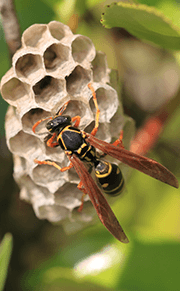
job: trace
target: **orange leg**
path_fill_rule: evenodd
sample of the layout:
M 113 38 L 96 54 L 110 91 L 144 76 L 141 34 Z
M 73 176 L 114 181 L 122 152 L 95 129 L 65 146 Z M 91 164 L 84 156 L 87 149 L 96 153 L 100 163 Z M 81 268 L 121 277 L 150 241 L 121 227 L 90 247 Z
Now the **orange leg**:
M 72 168 L 73 166 L 72 162 L 71 164 L 70 162 L 69 166 L 61 168 L 59 165 L 54 162 L 48 161 L 40 161 L 36 159 L 34 159 L 34 162 L 40 165 L 44 164 L 45 165 L 49 165 L 53 166 L 62 172 L 63 172 Z
M 48 117 L 43 119 L 42 119 L 38 121 L 33 125 L 32 130 L 35 134 L 35 130 L 38 125 L 43 121 L 50 119 L 54 119 L 52 117 Z
M 83 208 L 84 202 L 84 198 L 87 194 L 85 191 L 85 190 L 81 181 L 80 182 L 77 187 L 77 188 L 83 192 L 81 200 L 81 204 L 79 208 L 78 207 L 78 212 L 81 212 Z
M 46 143 L 48 147 L 55 147 L 59 145 L 60 144 L 56 141 L 55 140 L 55 139 L 57 136 L 55 132 L 50 139 L 48 139 Z
M 92 86 L 90 82 L 88 85 L 88 86 L 91 91 L 93 96 L 93 100 L 95 105 L 96 111 L 95 126 L 91 132 L 91 135 L 95 136 L 97 132 L 99 125 L 99 119 L 100 111 L 98 106 L 96 94 L 93 87 Z
M 33 125 L 32 130 L 35 134 L 35 130 L 38 125 L 43 121 L 50 119 L 51 119 L 52 121 L 53 117 L 47 117 L 49 118 L 45 118 L 38 121 Z M 67 107 L 67 106 L 70 101 L 70 100 L 66 102 L 60 109 L 56 115 L 56 116 L 60 115 L 64 112 Z
M 123 136 L 123 130 L 121 130 L 120 133 L 120 135 L 118 139 L 113 143 L 111 143 L 115 146 L 119 146 L 123 148 L 124 148 L 123 141 L 122 142 Z
M 77 128 L 79 126 L 81 118 L 80 116 L 76 116 L 71 119 L 73 123 L 74 122 L 75 122 L 73 126 Z
M 113 143 L 112 144 L 112 145 L 117 146 L 124 148 L 123 141 L 122 143 L 123 135 L 123 130 L 121 130 L 119 138 Z M 100 158 L 104 157 L 108 154 L 105 153 L 101 153 L 103 154 L 100 154 Z

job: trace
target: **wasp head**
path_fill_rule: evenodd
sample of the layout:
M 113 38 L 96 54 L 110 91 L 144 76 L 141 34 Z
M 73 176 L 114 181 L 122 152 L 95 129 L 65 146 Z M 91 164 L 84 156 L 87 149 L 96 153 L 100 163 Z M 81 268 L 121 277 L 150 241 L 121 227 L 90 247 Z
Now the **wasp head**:
M 69 116 L 58 116 L 56 117 L 55 117 L 50 121 L 46 124 L 46 127 L 49 132 L 53 133 L 61 130 L 65 127 L 69 125 L 71 125 L 71 117 Z

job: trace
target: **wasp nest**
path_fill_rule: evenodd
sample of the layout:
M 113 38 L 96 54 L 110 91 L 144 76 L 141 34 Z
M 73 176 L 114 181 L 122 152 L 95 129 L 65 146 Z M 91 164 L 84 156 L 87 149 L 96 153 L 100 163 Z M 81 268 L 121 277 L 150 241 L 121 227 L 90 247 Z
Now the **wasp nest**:
M 74 169 L 62 173 L 52 166 L 35 164 L 33 159 L 54 161 L 62 167 L 68 165 L 68 159 L 60 148 L 47 148 L 44 138 L 47 134 L 44 122 L 40 123 L 34 135 L 31 127 L 39 120 L 46 117 L 55 115 L 65 102 L 71 99 L 65 113 L 71 116 L 81 115 L 80 129 L 90 132 L 94 125 L 95 109 L 92 98 L 92 94 L 87 85 L 91 82 L 96 93 L 100 112 L 100 124 L 97 137 L 110 142 L 113 136 L 117 138 L 120 131 L 125 125 L 131 127 L 131 121 L 123 116 L 122 108 L 118 109 L 119 105 L 117 92 L 108 84 L 110 71 L 107 66 L 105 54 L 96 51 L 92 41 L 87 37 L 78 34 L 74 35 L 68 26 L 52 20 L 48 25 L 38 24 L 33 25 L 24 32 L 22 38 L 22 47 L 14 54 L 12 67 L 1 80 L 1 90 L 3 98 L 10 104 L 6 117 L 6 122 L 5 126 L 8 146 L 14 157 L 14 177 L 20 188 L 20 197 L 32 204 L 36 215 L 41 219 L 47 219 L 52 222 L 66 221 L 65 226 L 68 232 L 81 227 L 84 222 L 91 222 L 93 215 L 87 201 L 84 206 L 85 210 L 80 213 L 76 210 L 80 206 L 82 193 L 76 188 L 79 181 Z M 128 137 L 133 134 L 131 129 Z

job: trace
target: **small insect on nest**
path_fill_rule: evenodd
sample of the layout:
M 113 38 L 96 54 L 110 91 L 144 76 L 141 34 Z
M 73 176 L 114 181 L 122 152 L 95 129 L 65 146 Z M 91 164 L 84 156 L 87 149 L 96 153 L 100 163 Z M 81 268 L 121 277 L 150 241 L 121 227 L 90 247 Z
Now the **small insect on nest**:
M 13 56 L 13 66 L 1 80 L 1 90 L 3 98 L 10 104 L 6 117 L 6 130 L 7 144 L 14 157 L 14 177 L 20 187 L 20 197 L 31 203 L 37 216 L 41 219 L 47 219 L 52 222 L 57 223 L 62 222 L 67 232 L 74 232 L 93 220 L 94 214 L 86 201 L 90 199 L 101 221 L 110 232 L 119 240 L 123 242 L 128 242 L 127 238 L 109 205 L 101 192 L 103 189 L 106 194 L 115 195 L 122 191 L 124 180 L 118 165 L 106 159 L 108 155 L 132 167 L 173 186 L 178 187 L 176 178 L 165 168 L 154 161 L 134 154 L 124 149 L 122 141 L 122 130 L 125 126 L 128 133 L 123 141 L 127 145 L 133 134 L 133 124 L 130 118 L 123 115 L 122 108 L 118 101 L 118 95 L 114 88 L 107 84 L 110 80 L 110 71 L 107 66 L 105 54 L 96 51 L 90 39 L 81 35 L 74 35 L 66 25 L 54 21 L 46 25 L 35 24 L 26 30 L 22 37 L 22 48 Z M 114 136 L 116 140 L 113 145 L 109 144 Z M 68 222 L 67 217 L 72 222 Z

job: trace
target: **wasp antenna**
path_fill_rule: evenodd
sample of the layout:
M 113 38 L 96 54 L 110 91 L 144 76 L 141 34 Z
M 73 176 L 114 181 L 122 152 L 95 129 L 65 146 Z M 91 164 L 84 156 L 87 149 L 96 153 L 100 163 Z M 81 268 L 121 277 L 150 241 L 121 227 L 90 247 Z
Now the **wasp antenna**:
M 96 94 L 94 89 L 91 83 L 90 84 L 89 82 L 88 87 L 91 91 L 93 96 L 93 100 L 96 110 L 95 126 L 91 132 L 91 135 L 95 136 L 97 132 L 99 125 L 99 119 L 100 111 L 98 106 Z
M 68 103 L 69 105 L 70 100 L 66 102 L 60 109 L 56 115 L 62 115 L 62 113 L 66 110 Z

